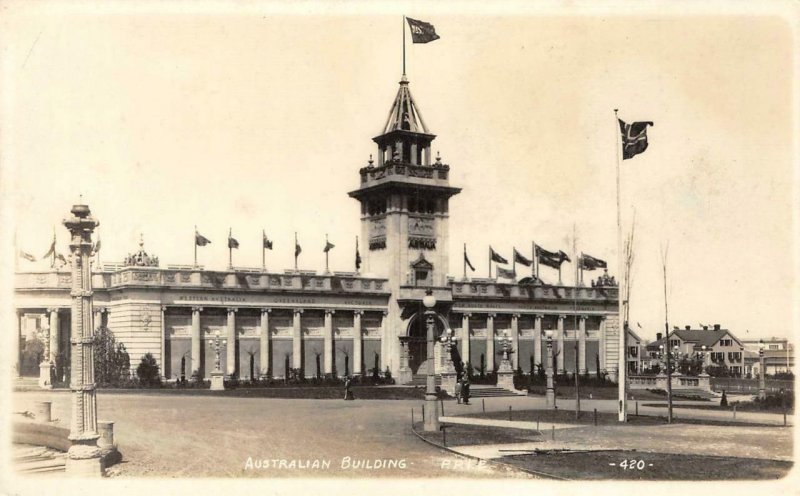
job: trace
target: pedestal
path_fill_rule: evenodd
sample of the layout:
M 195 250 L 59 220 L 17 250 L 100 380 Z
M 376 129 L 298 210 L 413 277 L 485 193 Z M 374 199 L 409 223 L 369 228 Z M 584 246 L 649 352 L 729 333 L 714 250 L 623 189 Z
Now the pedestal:
M 52 389 L 53 387 L 51 379 L 52 369 L 52 364 L 48 362 L 41 362 L 39 368 L 40 368 L 40 372 L 38 384 L 41 389 Z
M 211 383 L 210 390 L 215 391 L 225 390 L 224 379 L 224 373 L 221 371 L 212 371 L 211 374 Z
M 497 372 L 497 386 L 501 388 L 507 389 L 512 391 L 515 390 L 513 382 L 513 378 L 514 374 L 513 369 L 509 360 L 507 359 L 503 359 Z
M 424 431 L 431 432 L 435 432 L 439 431 L 439 402 L 434 394 L 426 394 L 424 408 Z
M 703 372 L 698 376 L 699 382 L 699 387 L 702 389 L 710 392 L 711 391 L 710 380 L 710 375 L 705 372 Z
M 450 396 L 455 396 L 456 385 L 457 381 L 457 375 L 455 371 L 446 371 L 441 374 L 441 390 L 446 391 Z
M 100 448 L 96 446 L 96 436 L 87 444 L 74 444 L 69 448 L 65 466 L 66 474 L 71 477 L 97 477 L 103 475 L 101 452 Z
M 546 385 L 546 407 L 555 407 L 555 395 L 553 377 L 553 370 L 548 367 L 547 372 Z

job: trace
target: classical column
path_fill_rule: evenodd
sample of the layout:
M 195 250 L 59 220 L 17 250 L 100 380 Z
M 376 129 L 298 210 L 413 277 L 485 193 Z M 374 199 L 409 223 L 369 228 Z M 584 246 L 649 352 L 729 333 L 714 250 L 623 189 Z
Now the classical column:
M 200 318 L 203 307 L 195 306 L 192 309 L 191 351 L 191 367 L 192 375 L 197 377 L 197 379 L 203 379 L 204 372 L 201 368 L 201 348 L 202 344 L 201 333 L 201 322 Z
M 534 362 L 537 364 L 542 364 L 544 367 L 543 354 L 544 356 L 542 345 L 542 323 L 543 315 L 539 314 L 534 316 L 534 350 L 533 348 Z
M 363 310 L 355 310 L 354 313 L 353 340 L 353 362 L 352 366 L 353 370 L 353 375 L 362 375 L 363 350 L 362 329 L 362 316 L 364 312 Z
M 71 339 L 71 366 L 70 379 L 71 401 L 70 432 L 68 438 L 72 442 L 67 454 L 66 468 L 67 474 L 82 475 L 102 475 L 103 471 L 97 440 L 99 436 L 97 429 L 97 409 L 94 376 L 92 343 L 93 339 L 92 318 L 93 305 L 90 257 L 93 245 L 91 236 L 93 231 L 99 224 L 90 214 L 88 205 L 74 205 L 70 212 L 73 216 L 62 221 L 71 234 L 71 255 L 72 289 L 70 294 L 72 298 Z
M 324 336 L 324 374 L 329 375 L 333 373 L 333 362 L 334 358 L 333 341 L 333 324 L 332 322 L 335 311 L 327 308 L 324 312 L 324 328 L 323 332 Z
M 557 369 L 556 373 L 564 370 L 564 321 L 566 317 L 565 315 L 558 315 L 557 332 L 557 343 L 558 349 L 556 350 L 557 356 Z
M 386 348 L 383 347 L 383 340 L 389 341 L 395 337 L 388 337 L 386 330 L 388 311 L 384 310 L 381 314 L 380 327 L 380 335 L 382 340 L 380 349 L 393 350 L 395 346 L 394 347 L 394 343 L 389 342 Z M 393 366 L 391 358 L 391 352 L 381 354 L 381 361 L 384 368 L 388 366 L 391 370 L 392 365 Z
M 599 356 L 600 368 L 601 374 L 606 368 L 606 317 L 602 316 L 600 321 L 599 330 Z
M 103 307 L 95 307 L 93 315 L 94 315 L 93 320 L 93 328 L 95 330 L 103 325 L 103 320 L 102 316 L 107 310 Z
M 14 347 L 14 360 L 12 373 L 14 378 L 21 378 L 21 361 L 20 357 L 21 353 L 20 347 L 21 341 L 21 335 L 23 330 L 22 323 L 23 316 L 21 310 L 16 311 L 17 320 L 16 331 L 12 346 Z
M 582 314 L 579 318 L 578 340 L 578 355 L 579 373 L 584 375 L 587 371 L 586 362 L 586 322 L 587 316 Z
M 167 364 L 170 357 L 167 357 L 166 352 L 166 325 L 165 316 L 167 307 L 163 304 L 160 308 L 160 334 L 161 356 L 161 364 L 160 369 L 162 377 L 166 380 L 170 380 L 170 377 L 166 375 Z M 102 322 L 102 318 L 100 313 L 98 313 L 99 318 L 98 318 L 97 322 Z
M 520 314 L 512 314 L 511 319 L 511 334 L 510 336 L 512 344 L 512 350 L 511 359 L 512 367 L 515 371 L 519 364 L 519 320 Z
M 301 318 L 303 311 L 302 309 L 293 309 L 293 335 L 292 333 L 293 340 L 292 355 L 293 353 L 292 362 L 292 367 L 296 369 L 302 368 L 303 361 L 302 352 L 302 341 Z
M 462 360 L 465 364 L 470 362 L 470 321 L 471 313 L 462 313 L 462 319 L 461 338 L 462 342 L 461 353 Z
M 272 309 L 266 308 L 262 308 L 261 311 L 259 342 L 260 346 L 259 358 L 260 357 L 260 378 L 266 378 L 269 370 L 270 361 L 269 338 L 270 340 L 269 329 L 269 315 Z
M 494 319 L 496 314 L 491 313 L 487 315 L 486 333 L 487 331 L 486 340 L 486 372 L 490 373 L 494 372 L 494 355 L 495 351 L 494 326 Z
M 239 308 L 229 307 L 227 310 L 227 325 L 226 329 L 227 333 L 226 357 L 226 372 L 229 377 L 237 372 L 236 361 L 236 354 L 237 350 L 236 343 L 237 336 L 235 322 L 235 315 Z
M 58 357 L 60 351 L 59 312 L 59 308 L 48 308 L 50 340 L 50 359 L 54 363 L 56 363 L 56 357 Z

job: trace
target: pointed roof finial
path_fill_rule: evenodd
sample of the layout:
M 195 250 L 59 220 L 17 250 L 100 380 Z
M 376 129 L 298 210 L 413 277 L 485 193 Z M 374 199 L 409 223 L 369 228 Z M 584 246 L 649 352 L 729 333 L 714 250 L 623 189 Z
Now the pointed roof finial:
M 373 167 L 374 162 L 372 153 L 371 155 L 370 153 L 368 163 L 368 167 Z
M 139 243 L 140 249 L 143 249 L 143 243 L 144 245 L 143 238 L 143 234 L 144 233 L 140 232 L 140 238 Z
M 441 158 L 440 153 L 437 149 L 436 164 L 441 164 Z

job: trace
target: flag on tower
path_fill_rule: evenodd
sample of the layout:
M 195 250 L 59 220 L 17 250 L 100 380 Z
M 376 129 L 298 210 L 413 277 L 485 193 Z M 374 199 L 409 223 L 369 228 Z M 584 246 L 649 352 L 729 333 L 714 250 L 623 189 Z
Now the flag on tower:
M 93 252 L 95 253 L 97 253 L 100 251 L 101 247 L 101 239 L 97 239 L 99 240 L 94 244 Z
M 585 254 L 581 254 L 580 261 L 580 269 L 590 271 L 600 268 L 607 268 L 607 264 L 604 260 Z
M 55 230 L 53 234 L 53 239 L 50 247 L 46 254 L 42 255 L 42 259 L 45 259 L 55 254 L 56 243 Z
M 195 240 L 196 246 L 205 246 L 211 242 L 210 240 L 196 231 L 195 234 Z
M 267 249 L 272 250 L 273 248 L 273 241 L 269 240 L 264 231 L 262 231 L 263 244 L 262 242 L 262 244 L 264 249 Z
M 32 255 L 20 249 L 18 253 L 19 257 L 20 257 L 32 262 L 36 262 L 36 258 Z
M 229 233 L 228 243 L 228 247 L 232 249 L 238 249 L 239 247 L 239 243 L 236 239 L 232 237 L 232 229 Z
M 302 249 L 298 242 L 296 240 L 295 251 L 295 259 L 302 251 Z
M 531 266 L 532 262 L 532 260 L 527 259 L 514 248 L 513 253 L 514 261 L 521 264 L 525 266 Z
M 359 250 L 358 241 L 358 237 L 356 237 L 356 241 L 355 260 L 355 268 L 357 272 L 361 269 L 360 268 L 362 261 Z
M 326 240 L 326 244 L 324 250 L 322 250 L 326 253 L 328 252 L 335 247 L 335 245 Z
M 493 250 L 493 249 L 490 245 L 490 257 L 491 261 L 502 264 L 506 264 L 508 263 L 507 259 L 506 259 Z
M 639 122 L 635 122 L 628 124 L 618 118 L 621 133 L 623 156 L 623 160 L 630 159 L 636 155 L 644 152 L 648 146 L 648 141 L 646 133 L 647 126 L 654 126 L 653 122 L 647 121 Z
M 65 266 L 67 264 L 67 260 L 66 259 L 62 254 L 58 253 L 56 254 L 55 255 L 55 259 L 62 262 Z
M 433 25 L 429 23 L 407 17 L 406 19 L 408 23 L 412 38 L 412 43 L 427 43 L 441 38 L 436 33 Z
M 546 250 L 539 246 L 536 246 L 536 255 L 540 264 L 553 268 L 559 269 L 561 264 L 565 261 L 571 261 L 567 254 L 563 251 L 553 252 Z

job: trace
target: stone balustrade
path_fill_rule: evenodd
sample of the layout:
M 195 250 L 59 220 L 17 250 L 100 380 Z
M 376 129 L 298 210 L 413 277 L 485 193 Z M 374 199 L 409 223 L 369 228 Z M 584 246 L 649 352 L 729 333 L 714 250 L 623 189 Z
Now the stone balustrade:
M 711 391 L 710 382 L 710 376 L 706 375 L 694 376 L 689 376 L 674 374 L 671 377 L 671 385 L 673 390 L 679 389 L 684 390 L 689 389 L 693 389 L 705 391 Z M 631 375 L 628 379 L 629 389 L 635 390 L 654 389 L 667 390 L 667 377 L 664 373 L 657 375 Z
M 363 184 L 388 178 L 396 179 L 404 177 L 433 179 L 447 181 L 449 174 L 449 165 L 443 164 L 421 165 L 416 165 L 400 162 L 390 162 L 378 167 L 365 167 L 360 170 L 361 183 Z
M 474 279 L 467 281 L 452 281 L 453 298 L 466 297 L 492 297 L 516 299 L 545 299 L 568 302 L 576 299 L 580 301 L 601 301 L 618 300 L 618 287 L 583 287 L 517 284 L 513 283 L 500 283 L 490 279 Z
M 136 267 L 127 267 L 111 272 L 94 272 L 93 277 L 93 289 L 103 289 L 129 286 L 148 287 L 183 288 L 285 290 L 330 292 L 345 293 L 361 293 L 388 294 L 388 285 L 385 279 L 360 277 L 353 274 L 319 274 L 309 271 L 277 273 L 267 273 L 250 270 L 212 271 L 193 269 L 184 269 Z M 15 273 L 15 289 L 70 289 L 72 282 L 72 275 L 66 272 Z

